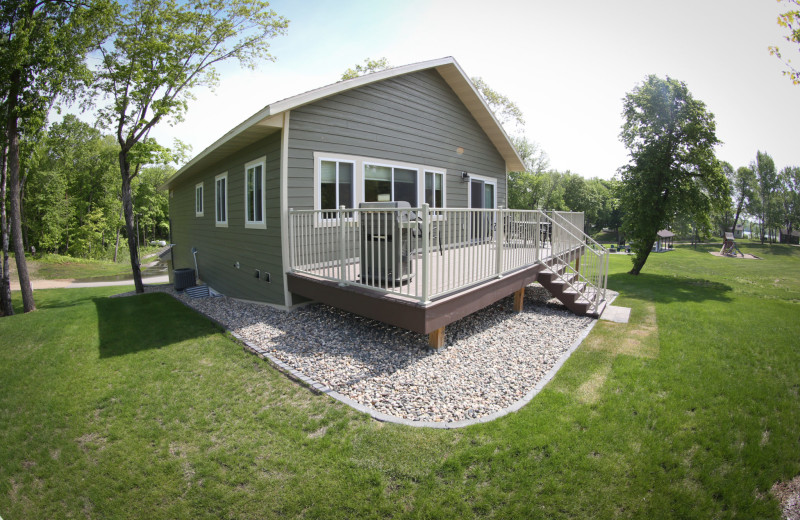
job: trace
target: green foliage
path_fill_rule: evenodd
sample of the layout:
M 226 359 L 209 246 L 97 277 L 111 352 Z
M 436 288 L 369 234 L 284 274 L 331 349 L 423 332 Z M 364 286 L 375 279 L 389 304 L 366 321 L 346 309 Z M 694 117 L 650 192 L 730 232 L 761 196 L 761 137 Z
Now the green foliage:
M 376 72 L 387 69 L 391 67 L 387 58 L 383 57 L 382 58 L 375 60 L 368 58 L 364 60 L 364 65 L 357 64 L 352 68 L 347 69 L 341 76 L 341 80 L 346 80 L 355 78 L 367 74 Z
M 715 156 L 714 148 L 720 141 L 716 138 L 714 115 L 707 111 L 704 103 L 694 99 L 685 84 L 669 77 L 665 80 L 651 75 L 623 98 L 623 113 L 624 121 L 620 137 L 629 151 L 631 163 L 619 169 L 622 182 L 619 192 L 620 201 L 624 209 L 623 228 L 635 252 L 631 274 L 638 274 L 644 265 L 659 230 L 665 228 L 679 216 L 687 217 L 702 227 L 710 227 L 709 216 L 714 209 L 723 207 L 729 203 L 727 181 Z
M 787 30 L 788 34 L 783 38 L 794 47 L 796 46 L 800 47 L 800 0 L 778 0 L 795 7 L 783 13 L 778 18 L 778 25 Z M 788 69 L 782 72 L 786 76 L 796 85 L 800 85 L 800 71 L 792 64 L 790 59 L 783 56 L 778 46 L 769 46 L 769 53 L 782 60 Z
M 506 96 L 494 90 L 480 77 L 473 77 L 471 80 L 476 89 L 484 99 L 503 127 L 509 124 L 513 125 L 517 129 L 522 129 L 525 124 L 523 113 L 517 105 Z
M 162 120 L 172 122 L 181 121 L 194 87 L 216 85 L 217 77 L 215 64 L 234 59 L 244 66 L 252 68 L 264 61 L 273 61 L 274 57 L 269 54 L 266 40 L 285 32 L 288 22 L 270 9 L 268 2 L 260 0 L 203 0 L 187 3 L 170 0 L 133 0 L 123 4 L 112 45 L 101 48 L 102 59 L 97 71 L 96 86 L 111 102 L 98 110 L 100 123 L 116 129 L 116 136 L 123 149 L 128 150 L 145 138 L 151 128 Z
M 780 174 L 780 193 L 781 207 L 783 211 L 783 217 L 782 221 L 786 229 L 800 229 L 800 167 L 794 166 L 783 168 Z
M 116 246 L 116 234 L 122 223 L 120 216 L 121 206 L 118 155 L 118 147 L 113 137 L 106 135 L 71 115 L 67 115 L 61 122 L 55 124 L 33 145 L 23 164 L 27 176 L 24 207 L 28 241 L 39 252 L 61 253 L 80 258 L 109 258 Z M 174 170 L 171 166 L 157 163 L 173 158 L 172 152 L 151 139 L 135 147 L 132 155 L 141 171 L 133 183 L 134 207 L 142 230 L 151 238 L 168 236 L 168 193 L 157 189 Z

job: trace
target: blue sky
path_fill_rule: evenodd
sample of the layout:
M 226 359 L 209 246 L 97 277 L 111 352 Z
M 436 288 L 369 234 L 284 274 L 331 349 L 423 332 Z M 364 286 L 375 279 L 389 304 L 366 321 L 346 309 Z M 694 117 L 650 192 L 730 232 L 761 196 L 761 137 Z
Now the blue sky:
M 191 145 L 195 155 L 239 123 L 269 103 L 337 81 L 344 70 L 368 58 L 386 57 L 395 66 L 453 55 L 468 75 L 479 76 L 518 104 L 526 116 L 525 134 L 549 154 L 552 168 L 576 172 L 588 177 L 610 178 L 627 160 L 626 150 L 619 141 L 622 97 L 650 74 L 667 75 L 686 82 L 693 95 L 704 102 L 716 116 L 718 137 L 725 143 L 718 148 L 718 157 L 737 166 L 747 165 L 760 149 L 773 155 L 777 166 L 800 165 L 800 88 L 781 75 L 782 64 L 768 53 L 767 46 L 785 43 L 775 17 L 788 7 L 771 0 L 724 1 L 712 0 L 507 1 L 439 0 L 304 1 L 278 0 L 271 3 L 275 11 L 291 20 L 287 34 L 272 41 L 271 52 L 278 60 L 247 72 L 229 64 L 220 70 L 221 81 L 215 92 L 198 91 L 184 122 L 174 126 L 162 125 L 152 134 L 167 145 L 175 136 Z M 800 67 L 800 52 L 788 53 Z

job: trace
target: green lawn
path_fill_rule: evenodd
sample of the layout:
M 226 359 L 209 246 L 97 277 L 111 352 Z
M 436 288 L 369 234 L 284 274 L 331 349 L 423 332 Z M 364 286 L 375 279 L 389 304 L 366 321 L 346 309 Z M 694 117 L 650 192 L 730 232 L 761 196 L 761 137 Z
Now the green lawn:
M 622 293 L 616 304 L 633 307 L 631 324 L 600 322 L 551 383 L 523 410 L 490 423 L 447 432 L 379 423 L 294 382 L 239 347 L 215 325 L 162 293 L 119 299 L 105 298 L 120 288 L 36 291 L 38 312 L 0 319 L 0 512 L 4 520 L 35 518 L 403 518 L 780 518 L 778 505 L 768 492 L 773 483 L 800 474 L 800 340 L 800 248 L 746 244 L 741 248 L 765 259 L 757 261 L 713 257 L 702 247 L 652 255 L 640 277 L 630 277 L 630 257 L 612 254 L 610 286 Z
M 127 250 L 125 250 L 116 263 L 110 260 L 83 259 L 60 255 L 47 254 L 33 258 L 28 256 L 27 261 L 29 273 L 32 279 L 86 279 L 113 276 L 131 275 L 131 268 Z M 145 255 L 158 251 L 159 247 L 150 247 L 141 249 L 140 262 L 145 263 L 156 259 L 152 257 L 144 260 Z M 13 256 L 11 254 L 10 265 L 10 271 L 12 278 L 16 279 L 16 267 Z

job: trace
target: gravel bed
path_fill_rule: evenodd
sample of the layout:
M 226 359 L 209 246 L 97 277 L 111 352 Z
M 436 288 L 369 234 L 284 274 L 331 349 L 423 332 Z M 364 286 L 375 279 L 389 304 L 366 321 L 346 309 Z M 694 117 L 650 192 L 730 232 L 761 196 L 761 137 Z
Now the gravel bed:
M 151 286 L 147 290 L 168 292 L 191 307 L 220 323 L 240 337 L 311 379 L 375 411 L 411 421 L 450 422 L 481 418 L 507 408 L 525 396 L 552 368 L 594 320 L 574 315 L 537 283 L 526 288 L 524 312 L 512 313 L 512 297 L 507 298 L 447 326 L 445 346 L 437 351 L 428 348 L 426 335 L 411 332 L 358 316 L 321 304 L 311 304 L 287 312 L 270 307 L 222 297 L 194 299 L 174 291 L 171 286 Z

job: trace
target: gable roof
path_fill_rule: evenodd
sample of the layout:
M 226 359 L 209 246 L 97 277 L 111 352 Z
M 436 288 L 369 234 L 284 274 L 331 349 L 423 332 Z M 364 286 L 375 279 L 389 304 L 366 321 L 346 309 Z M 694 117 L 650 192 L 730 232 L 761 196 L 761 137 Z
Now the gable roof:
M 180 177 L 201 168 L 208 166 L 283 127 L 283 114 L 293 109 L 348 90 L 403 75 L 434 68 L 452 89 L 481 127 L 506 162 L 507 171 L 524 171 L 524 164 L 508 136 L 482 97 L 454 58 L 446 57 L 388 69 L 332 84 L 291 97 L 268 105 L 225 134 L 215 142 L 190 160 L 162 185 L 161 189 L 166 189 Z
M 657 235 L 662 238 L 666 238 L 673 237 L 675 236 L 673 232 L 670 231 L 665 229 L 666 230 L 661 230 L 657 232 Z

